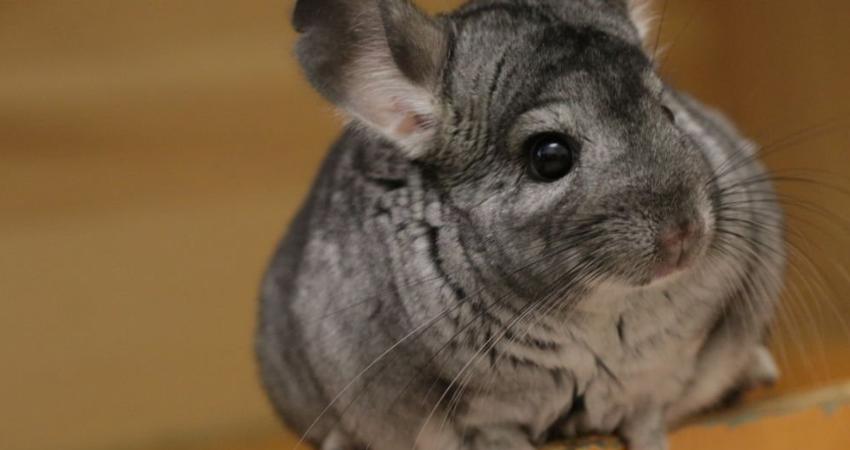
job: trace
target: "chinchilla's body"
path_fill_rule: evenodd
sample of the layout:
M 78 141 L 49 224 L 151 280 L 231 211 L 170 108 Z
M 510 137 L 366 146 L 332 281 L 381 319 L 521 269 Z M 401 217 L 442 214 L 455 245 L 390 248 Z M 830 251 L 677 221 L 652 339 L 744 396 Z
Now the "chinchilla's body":
M 446 16 L 431 19 L 403 0 L 298 0 L 294 23 L 302 34 L 297 54 L 313 86 L 354 118 L 331 151 L 311 193 L 274 258 L 263 285 L 257 345 L 266 390 L 286 423 L 324 450 L 532 450 L 548 439 L 595 433 L 617 433 L 632 450 L 663 450 L 667 427 L 716 404 L 731 392 L 773 379 L 777 373 L 763 342 L 781 286 L 784 256 L 781 212 L 753 149 L 723 118 L 663 84 L 655 73 L 625 0 L 477 0 Z

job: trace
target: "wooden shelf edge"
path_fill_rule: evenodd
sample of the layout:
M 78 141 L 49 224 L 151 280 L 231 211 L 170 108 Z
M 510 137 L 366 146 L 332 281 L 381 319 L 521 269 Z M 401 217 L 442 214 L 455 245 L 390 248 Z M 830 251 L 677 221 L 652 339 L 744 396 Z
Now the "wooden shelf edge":
M 730 410 L 704 415 L 696 418 L 682 426 L 680 430 L 685 431 L 690 428 L 699 427 L 716 427 L 737 428 L 766 418 L 788 416 L 811 410 L 818 410 L 830 416 L 845 408 L 850 408 L 850 381 L 816 390 L 760 400 L 745 404 Z M 549 445 L 545 450 L 584 450 L 607 449 L 621 449 L 622 447 L 615 439 L 604 437 L 584 439 L 570 443 Z

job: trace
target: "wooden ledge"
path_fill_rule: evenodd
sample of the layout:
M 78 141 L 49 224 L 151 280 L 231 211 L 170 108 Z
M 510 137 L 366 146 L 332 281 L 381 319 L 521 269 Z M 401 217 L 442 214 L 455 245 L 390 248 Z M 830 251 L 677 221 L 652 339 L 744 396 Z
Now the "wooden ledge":
M 850 382 L 843 384 L 808 392 L 757 401 L 730 410 L 701 417 L 671 434 L 671 450 L 798 450 L 808 449 L 829 450 L 850 450 Z M 567 450 L 620 449 L 619 443 L 610 438 L 596 438 L 568 444 L 548 446 L 545 450 Z

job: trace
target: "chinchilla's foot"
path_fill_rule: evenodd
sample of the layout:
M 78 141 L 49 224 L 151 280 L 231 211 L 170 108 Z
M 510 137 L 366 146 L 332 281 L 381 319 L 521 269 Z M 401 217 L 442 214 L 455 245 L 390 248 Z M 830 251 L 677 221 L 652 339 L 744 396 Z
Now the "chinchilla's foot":
M 320 450 L 360 450 L 364 447 L 355 444 L 346 433 L 338 429 L 333 429 L 322 442 Z
M 663 415 L 659 409 L 654 407 L 650 407 L 636 413 L 634 417 L 627 419 L 619 430 L 619 434 L 626 446 L 627 450 L 668 450 L 668 446 L 666 434 L 666 428 L 664 424 Z
M 779 369 L 770 351 L 765 346 L 759 346 L 754 349 L 750 363 L 745 370 L 743 382 L 744 388 L 748 388 L 773 385 L 778 379 L 780 375 Z
M 752 389 L 759 387 L 773 385 L 779 378 L 780 372 L 776 363 L 772 355 L 766 347 L 762 346 L 758 346 L 753 351 L 750 361 L 741 375 L 740 381 L 727 392 L 723 396 L 712 409 L 721 410 L 732 408 L 740 405 L 743 401 L 746 393 Z

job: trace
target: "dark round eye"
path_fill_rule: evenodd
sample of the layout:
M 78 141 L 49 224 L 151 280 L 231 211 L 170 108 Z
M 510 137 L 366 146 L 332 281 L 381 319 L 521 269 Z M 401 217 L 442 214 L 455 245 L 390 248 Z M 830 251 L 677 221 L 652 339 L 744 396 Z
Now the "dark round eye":
M 676 118 L 675 114 L 672 110 L 672 109 L 665 105 L 662 105 L 662 110 L 669 120 L 674 123 L 676 122 Z
M 547 182 L 555 181 L 567 175 L 573 167 L 575 158 L 579 148 L 579 143 L 571 137 L 558 133 L 542 133 L 531 137 L 526 143 L 529 161 L 529 173 L 536 180 Z

